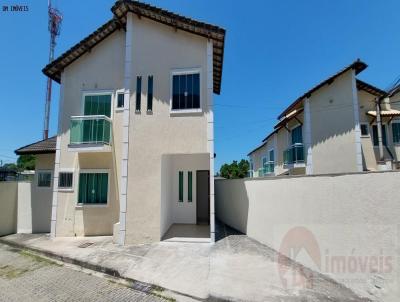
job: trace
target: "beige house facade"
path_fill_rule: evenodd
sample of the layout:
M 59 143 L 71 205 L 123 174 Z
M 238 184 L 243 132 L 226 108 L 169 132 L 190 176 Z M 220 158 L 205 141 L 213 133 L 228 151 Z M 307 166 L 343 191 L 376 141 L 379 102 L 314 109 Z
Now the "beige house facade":
M 58 129 L 52 170 L 50 236 L 88 236 L 113 235 L 116 243 L 124 244 L 149 243 L 164 240 L 186 240 L 191 239 L 213 242 L 215 238 L 214 211 L 214 136 L 213 93 L 220 94 L 225 32 L 223 28 L 189 19 L 137 1 L 117 1 L 112 8 L 113 18 L 43 69 L 45 74 L 60 84 L 60 97 Z
M 399 95 L 398 90 L 389 93 L 360 80 L 356 76 L 368 67 L 364 62 L 358 60 L 319 84 L 300 97 L 281 113 L 273 130 L 263 141 L 260 145 L 248 154 L 250 162 L 250 177 L 257 177 L 287 175 L 308 175 L 370 171 L 399 169 L 400 143 L 400 105 L 398 101 Z M 377 116 L 381 117 L 380 123 Z

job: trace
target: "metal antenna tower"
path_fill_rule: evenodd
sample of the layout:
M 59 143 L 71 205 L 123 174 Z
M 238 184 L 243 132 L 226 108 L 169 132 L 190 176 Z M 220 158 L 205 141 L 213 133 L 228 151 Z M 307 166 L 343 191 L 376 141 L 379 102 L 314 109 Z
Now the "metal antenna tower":
M 54 59 L 54 51 L 56 44 L 56 38 L 60 33 L 62 18 L 61 13 L 56 9 L 51 6 L 51 0 L 48 0 L 48 14 L 49 18 L 48 25 L 48 29 L 50 33 L 50 42 L 49 61 L 50 64 Z M 51 100 L 52 82 L 51 78 L 47 78 L 46 92 L 45 113 L 44 122 L 43 139 L 47 139 L 49 130 L 50 108 Z

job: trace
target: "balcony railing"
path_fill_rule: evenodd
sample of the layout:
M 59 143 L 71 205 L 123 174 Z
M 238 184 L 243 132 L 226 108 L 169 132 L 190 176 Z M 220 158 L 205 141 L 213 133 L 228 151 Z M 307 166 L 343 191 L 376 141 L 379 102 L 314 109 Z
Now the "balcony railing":
M 283 152 L 284 162 L 285 165 L 301 163 L 304 163 L 304 148 L 303 144 L 299 143 L 298 143 L 296 144 L 295 144 L 290 147 Z
M 111 119 L 106 116 L 102 115 L 92 115 L 90 116 L 75 116 L 71 117 L 70 136 L 70 145 L 89 144 L 104 144 L 111 145 Z

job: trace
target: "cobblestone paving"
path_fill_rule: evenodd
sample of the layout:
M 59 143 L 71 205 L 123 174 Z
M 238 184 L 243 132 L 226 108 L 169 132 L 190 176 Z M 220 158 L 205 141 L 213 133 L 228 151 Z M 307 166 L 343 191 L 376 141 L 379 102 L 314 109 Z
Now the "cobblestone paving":
M 99 277 L 91 275 L 62 266 L 42 258 L 37 257 L 30 253 L 11 248 L 5 245 L 0 245 L 0 301 L 22 301 L 26 302 L 31 301 L 103 301 L 167 301 L 154 295 L 135 290 Z

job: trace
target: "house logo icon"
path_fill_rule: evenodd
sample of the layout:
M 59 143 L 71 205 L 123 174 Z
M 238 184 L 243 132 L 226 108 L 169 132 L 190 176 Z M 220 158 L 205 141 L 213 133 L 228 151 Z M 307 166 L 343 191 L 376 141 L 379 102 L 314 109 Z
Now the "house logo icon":
M 285 289 L 292 288 L 311 288 L 313 278 L 310 276 L 311 270 L 305 270 L 303 266 L 297 265 L 291 261 L 294 260 L 303 264 L 305 263 L 308 267 L 316 271 L 321 271 L 321 251 L 317 240 L 313 233 L 305 227 L 298 226 L 292 228 L 286 233 L 282 239 L 279 250 L 278 263 L 279 276 Z

